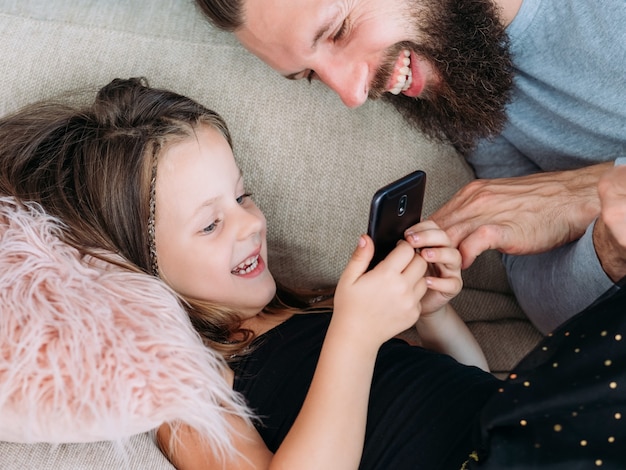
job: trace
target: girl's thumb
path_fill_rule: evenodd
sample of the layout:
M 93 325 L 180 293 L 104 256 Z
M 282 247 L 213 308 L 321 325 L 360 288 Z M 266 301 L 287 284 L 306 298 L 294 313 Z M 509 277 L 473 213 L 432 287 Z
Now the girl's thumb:
M 353 252 L 343 273 L 342 278 L 345 278 L 350 281 L 353 281 L 365 273 L 374 254 L 374 246 L 371 238 L 367 235 L 360 235 L 357 246 Z

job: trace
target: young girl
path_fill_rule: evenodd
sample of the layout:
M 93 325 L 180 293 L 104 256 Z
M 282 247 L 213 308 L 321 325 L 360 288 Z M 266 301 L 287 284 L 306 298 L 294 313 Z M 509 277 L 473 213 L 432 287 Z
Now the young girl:
M 268 269 L 265 218 L 248 194 L 232 153 L 231 139 L 224 121 L 215 113 L 189 99 L 169 91 L 153 89 L 140 79 L 115 80 L 100 90 L 92 106 L 80 109 L 54 104 L 36 104 L 0 121 L 0 193 L 25 201 L 36 201 L 66 224 L 64 239 L 82 252 L 118 263 L 120 254 L 127 268 L 159 277 L 176 291 L 207 346 L 222 352 L 232 366 L 229 380 L 259 418 L 253 427 L 244 420 L 231 416 L 232 438 L 239 455 L 226 463 L 203 442 L 203 437 L 183 423 L 164 423 L 156 433 L 162 449 L 177 468 L 396 469 L 459 469 L 473 450 L 471 437 L 479 411 L 498 386 L 477 343 L 447 301 L 461 290 L 460 257 L 443 231 L 428 220 L 414 227 L 419 239 L 419 253 L 404 240 L 374 269 L 366 271 L 374 249 L 370 238 L 362 236 L 337 285 L 332 311 L 277 287 Z M 420 338 L 430 351 L 393 338 L 416 323 Z

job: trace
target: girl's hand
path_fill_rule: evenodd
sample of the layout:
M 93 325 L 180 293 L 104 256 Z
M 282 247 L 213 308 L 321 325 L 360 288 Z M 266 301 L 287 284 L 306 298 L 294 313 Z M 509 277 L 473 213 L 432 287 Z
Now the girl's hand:
M 406 239 L 414 249 L 419 250 L 422 258 L 429 263 L 428 274 L 425 278 L 428 290 L 421 302 L 422 310 L 422 315 L 432 314 L 443 307 L 462 290 L 461 265 L 462 261 L 460 252 L 452 246 L 451 241 L 446 232 L 439 228 L 434 221 L 427 220 L 409 228 L 405 234 Z
M 363 235 L 338 283 L 334 302 L 335 308 L 332 322 L 348 337 L 353 337 L 360 343 L 367 343 L 376 349 L 385 341 L 413 326 L 419 318 L 421 309 L 420 302 L 427 289 L 424 277 L 428 263 L 405 241 L 401 241 L 393 251 L 373 269 L 366 272 L 374 251 L 373 243 L 370 237 Z
M 461 253 L 452 244 L 447 234 L 433 221 L 427 220 L 412 227 L 404 234 L 414 249 L 419 250 L 421 257 L 429 263 L 429 275 L 425 278 L 429 289 L 422 300 L 422 316 L 416 327 L 423 347 L 450 355 L 461 363 L 476 366 L 488 371 L 488 365 L 482 349 L 466 325 L 450 305 L 449 300 L 459 293 L 462 287 L 461 268 Z

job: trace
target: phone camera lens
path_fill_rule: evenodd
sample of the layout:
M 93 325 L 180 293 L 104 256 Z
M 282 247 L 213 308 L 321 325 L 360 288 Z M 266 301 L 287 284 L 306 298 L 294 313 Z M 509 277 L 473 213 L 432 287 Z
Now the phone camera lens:
M 398 206 L 398 212 L 397 212 L 399 216 L 403 216 L 406 211 L 408 196 L 404 195 L 400 198 Z

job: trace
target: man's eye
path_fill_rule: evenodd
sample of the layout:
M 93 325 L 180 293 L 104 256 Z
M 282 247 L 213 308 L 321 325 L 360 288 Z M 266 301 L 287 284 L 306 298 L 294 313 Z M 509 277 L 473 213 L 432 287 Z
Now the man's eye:
M 218 219 L 217 220 L 205 227 L 202 231 L 207 234 L 214 232 L 217 228 L 219 224 L 221 221 L 222 220 Z
M 339 29 L 332 38 L 333 41 L 336 42 L 343 38 L 347 30 L 347 23 L 348 25 L 347 19 L 344 19 Z
M 245 193 L 237 198 L 236 197 L 236 202 L 240 205 L 242 205 L 245 201 L 246 199 L 251 197 L 253 195 L 250 193 Z

